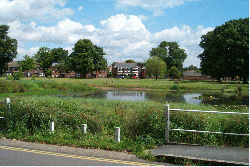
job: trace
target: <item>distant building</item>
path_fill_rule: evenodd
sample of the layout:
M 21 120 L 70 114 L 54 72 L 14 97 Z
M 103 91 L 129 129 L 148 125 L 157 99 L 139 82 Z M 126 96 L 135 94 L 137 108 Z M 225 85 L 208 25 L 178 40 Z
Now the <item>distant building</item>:
M 117 78 L 119 76 L 127 76 L 132 74 L 138 78 L 145 78 L 145 71 L 146 69 L 142 67 L 140 67 L 136 64 L 138 63 L 130 63 L 118 62 L 114 62 L 112 65 L 112 74 L 114 78 Z
M 188 80 L 204 80 L 208 77 L 201 75 L 203 74 L 195 72 L 195 70 L 187 70 L 189 71 L 185 71 L 183 74 L 182 80 L 183 79 Z
M 53 63 L 50 69 L 52 71 L 51 76 L 53 78 L 79 78 L 80 76 L 80 74 L 75 72 L 75 71 L 60 72 L 60 71 L 54 68 L 57 63 Z M 8 68 L 5 72 L 4 70 L 4 74 L 11 75 L 13 75 L 14 72 L 19 72 L 20 68 L 20 66 L 21 62 L 13 61 L 9 63 L 8 64 Z M 34 76 L 32 75 L 39 77 L 44 77 L 43 68 L 42 68 L 37 64 L 36 64 L 34 69 L 28 71 L 27 74 L 25 71 L 25 75 L 29 77 Z M 93 78 L 107 78 L 107 69 L 108 71 L 111 67 L 110 65 L 110 68 L 106 67 L 108 68 L 100 71 L 94 71 L 92 72 Z M 92 77 L 91 74 L 87 74 L 86 77 L 86 78 L 90 78 Z

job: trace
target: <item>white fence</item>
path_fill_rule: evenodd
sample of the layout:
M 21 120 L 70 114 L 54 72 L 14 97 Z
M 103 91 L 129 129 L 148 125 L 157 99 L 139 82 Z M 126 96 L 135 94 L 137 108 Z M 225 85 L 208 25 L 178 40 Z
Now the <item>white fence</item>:
M 177 129 L 170 129 L 170 111 L 179 111 L 192 112 L 207 113 L 211 113 L 230 114 L 245 115 L 249 115 L 249 113 L 245 113 L 231 112 L 226 112 L 212 111 L 208 111 L 192 110 L 175 109 L 170 109 L 169 106 L 169 104 L 166 104 L 165 107 L 165 122 L 166 126 L 165 131 L 165 142 L 169 142 L 169 131 L 184 131 L 188 132 L 203 133 L 217 134 L 230 135 L 247 136 L 249 136 L 249 134 L 244 134 L 228 133 L 218 132 L 202 131 L 193 130 Z

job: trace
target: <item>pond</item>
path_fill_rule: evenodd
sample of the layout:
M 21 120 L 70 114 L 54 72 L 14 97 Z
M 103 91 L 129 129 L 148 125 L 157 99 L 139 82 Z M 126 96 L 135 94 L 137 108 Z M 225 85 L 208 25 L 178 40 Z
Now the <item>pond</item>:
M 232 105 L 245 105 L 249 106 L 249 94 L 247 93 L 238 93 L 240 94 L 232 93 L 233 94 L 218 92 L 219 93 L 211 92 L 196 92 L 174 91 L 165 92 L 141 91 L 94 91 L 92 92 L 87 92 L 83 95 L 72 94 L 71 97 L 80 98 L 95 98 L 99 99 L 120 100 L 132 101 L 147 100 L 154 101 L 162 103 L 171 102 L 183 102 L 195 104 L 204 104 L 217 105 L 221 104 Z

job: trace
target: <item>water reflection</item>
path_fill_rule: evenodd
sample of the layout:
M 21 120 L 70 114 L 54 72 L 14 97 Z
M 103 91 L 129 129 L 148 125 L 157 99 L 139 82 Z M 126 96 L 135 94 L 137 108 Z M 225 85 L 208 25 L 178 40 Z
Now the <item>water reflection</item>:
M 200 92 L 183 92 L 179 91 L 171 92 L 163 92 L 141 91 L 97 91 L 95 92 L 88 92 L 87 94 L 79 96 L 74 95 L 73 97 L 80 98 L 90 98 L 107 99 L 112 100 L 133 101 L 148 100 L 162 103 L 171 102 L 183 102 L 195 104 L 212 104 L 210 105 L 219 104 L 225 104 L 229 105 L 233 104 L 248 105 L 249 107 L 249 95 L 247 94 L 233 94 L 231 95 L 222 93 Z

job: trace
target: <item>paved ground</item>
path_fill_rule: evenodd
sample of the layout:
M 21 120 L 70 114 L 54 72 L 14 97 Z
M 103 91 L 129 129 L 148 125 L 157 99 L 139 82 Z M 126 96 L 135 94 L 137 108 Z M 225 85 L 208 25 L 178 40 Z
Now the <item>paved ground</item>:
M 208 146 L 192 145 L 187 145 L 176 144 L 172 145 L 165 145 L 157 147 L 155 150 L 151 150 L 151 153 L 156 156 L 160 156 L 175 157 L 185 158 L 197 160 L 208 161 L 226 163 L 240 165 L 245 165 L 249 166 L 249 150 L 248 148 L 228 147 Z
M 111 160 L 122 160 L 118 163 L 122 164 L 131 165 L 131 164 L 135 166 L 137 165 L 148 166 L 154 166 L 158 165 L 165 166 L 174 166 L 171 164 L 165 163 L 151 162 L 147 162 L 147 161 L 142 159 L 138 159 L 135 155 L 122 152 L 112 151 L 108 151 L 96 149 L 87 149 L 71 147 L 66 146 L 62 146 L 43 144 L 27 142 L 16 140 L 4 139 L 0 139 L 0 154 L 2 153 L 5 154 L 1 150 L 5 150 L 6 149 L 12 151 L 12 152 L 18 150 L 24 150 L 24 151 L 28 149 L 29 150 L 25 152 L 33 152 L 33 151 L 38 154 L 42 154 L 45 151 L 47 155 L 48 153 L 52 156 L 57 155 L 55 154 L 59 153 L 65 157 L 67 157 L 68 154 L 72 155 L 76 155 L 80 157 L 82 157 L 82 159 L 88 159 L 90 158 L 94 160 L 92 161 L 99 161 L 104 158 L 108 162 L 115 162 Z M 13 147 L 15 148 L 10 148 Z M 89 158 L 84 158 L 87 157 Z M 139 163 L 134 163 L 137 162 Z

